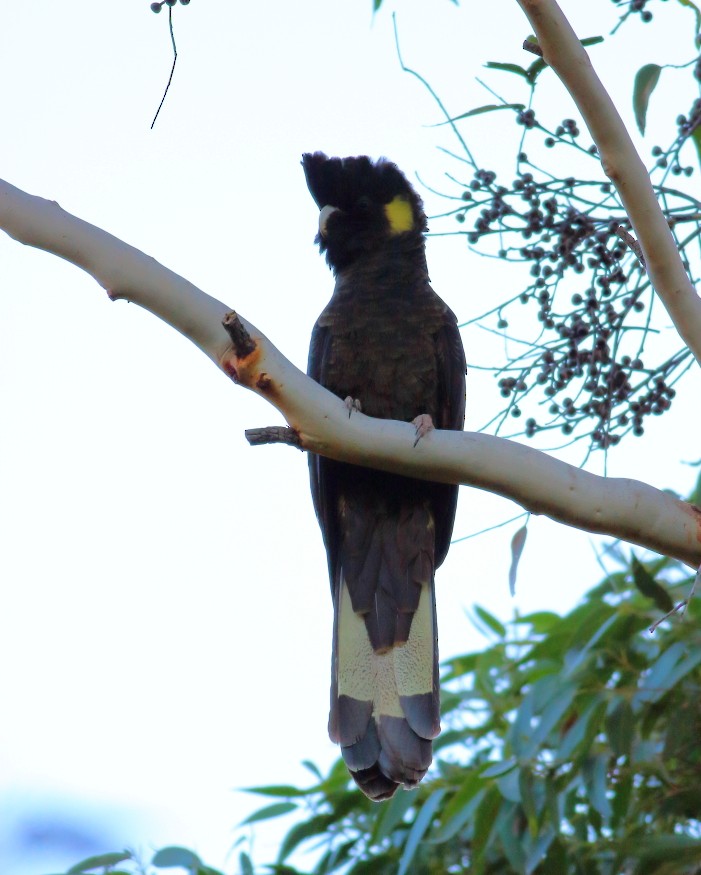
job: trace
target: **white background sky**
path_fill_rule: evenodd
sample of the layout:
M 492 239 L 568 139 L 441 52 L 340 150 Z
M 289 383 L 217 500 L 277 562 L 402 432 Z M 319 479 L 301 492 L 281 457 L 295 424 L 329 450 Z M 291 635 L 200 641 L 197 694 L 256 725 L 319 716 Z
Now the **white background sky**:
M 299 761 L 309 757 L 326 769 L 337 753 L 326 736 L 331 617 L 325 558 L 308 491 L 306 458 L 287 447 L 248 448 L 243 429 L 281 421 L 263 401 L 234 386 L 180 336 L 135 306 L 111 302 L 90 277 L 54 258 L 1 237 L 0 247 L 0 874 L 37 875 L 75 861 L 80 852 L 42 856 L 38 833 L 34 853 L 16 857 L 18 836 L 50 818 L 101 834 L 108 848 L 185 843 L 222 867 L 234 827 L 258 802 L 235 790 L 249 785 L 309 780 Z M 154 16 L 144 0 L 7 3 L 0 20 L 0 176 L 127 240 L 238 310 L 261 329 L 297 364 L 304 367 L 311 326 L 332 290 L 332 278 L 313 243 L 318 215 L 298 166 L 302 151 L 385 156 L 439 188 L 447 165 L 436 145 L 454 146 L 441 128 L 438 110 L 416 80 L 402 73 L 395 56 L 390 13 L 396 7 L 404 59 L 428 78 L 455 115 L 492 100 L 475 81 L 487 59 L 526 62 L 519 47 L 529 30 L 514 0 L 454 6 L 446 0 L 402 0 L 372 19 L 370 0 L 320 0 L 223 3 L 200 0 L 174 10 L 180 58 L 171 90 L 154 132 L 148 129 L 171 65 L 166 13 Z M 567 609 L 601 576 L 589 536 L 534 518 L 513 602 L 506 587 L 512 526 L 454 547 L 437 580 L 441 655 L 447 657 L 479 646 L 465 613 L 475 600 L 503 618 L 538 608 Z M 700 381 L 691 374 L 673 413 L 609 456 L 609 472 L 688 492 L 694 472 L 679 463 L 698 452 L 688 437 Z M 691 15 L 670 2 L 656 12 L 657 29 L 634 23 L 611 46 L 591 52 L 629 125 L 633 74 L 643 62 L 680 62 L 692 56 Z M 469 256 L 460 237 L 428 241 L 432 283 L 463 321 L 515 292 L 520 276 L 494 261 Z M 518 512 L 505 500 L 463 488 L 455 535 L 460 537 Z M 483 118 L 463 128 L 479 161 L 511 168 L 512 146 Z M 608 32 L 616 17 L 610 1 L 564 4 L 581 37 Z M 478 428 L 497 410 L 497 393 L 473 373 L 468 376 L 468 428 Z M 690 101 L 666 72 L 651 111 L 651 126 L 667 125 Z M 541 86 L 552 124 L 574 113 L 560 86 L 548 75 Z M 478 329 L 465 334 L 468 362 L 493 361 L 493 351 Z M 493 73 L 489 81 L 510 99 L 524 99 L 515 79 Z M 428 214 L 443 211 L 445 204 L 425 192 Z M 260 833 L 258 861 L 273 856 Z

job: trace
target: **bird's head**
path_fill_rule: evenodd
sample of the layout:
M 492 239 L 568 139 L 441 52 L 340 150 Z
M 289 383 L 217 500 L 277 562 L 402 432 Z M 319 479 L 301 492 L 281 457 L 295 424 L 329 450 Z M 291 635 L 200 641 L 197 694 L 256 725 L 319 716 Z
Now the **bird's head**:
M 366 156 L 341 158 L 330 158 L 320 152 L 303 154 L 302 163 L 309 191 L 320 210 L 319 231 L 316 240 L 334 272 L 339 272 L 364 255 L 378 251 L 409 235 L 422 241 L 427 222 L 421 199 L 395 164 L 383 159 L 374 162 Z

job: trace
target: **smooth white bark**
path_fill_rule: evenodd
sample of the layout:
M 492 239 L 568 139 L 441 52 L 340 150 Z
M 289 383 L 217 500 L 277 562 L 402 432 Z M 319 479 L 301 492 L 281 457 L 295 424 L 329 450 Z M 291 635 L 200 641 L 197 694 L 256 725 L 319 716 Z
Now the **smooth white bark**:
M 337 459 L 418 477 L 475 486 L 509 497 L 531 511 L 588 531 L 611 535 L 680 559 L 694 566 L 701 564 L 701 511 L 642 482 L 604 478 L 590 474 L 516 442 L 481 434 L 433 431 L 414 446 L 414 429 L 410 424 L 370 418 L 355 412 L 350 418 L 343 402 L 310 379 L 285 358 L 256 327 L 242 320 L 258 347 L 244 359 L 237 358 L 221 320 L 230 309 L 146 255 L 109 234 L 65 212 L 57 204 L 25 193 L 0 181 L 0 227 L 19 242 L 54 253 L 88 271 L 113 299 L 127 299 L 151 311 L 194 342 L 224 371 L 271 402 L 299 434 L 302 448 Z

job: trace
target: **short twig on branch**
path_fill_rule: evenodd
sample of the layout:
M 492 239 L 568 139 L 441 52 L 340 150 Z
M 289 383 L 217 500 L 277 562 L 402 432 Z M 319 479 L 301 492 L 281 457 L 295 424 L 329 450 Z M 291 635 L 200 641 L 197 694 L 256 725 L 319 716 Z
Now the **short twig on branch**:
M 616 235 L 631 249 L 638 259 L 643 268 L 646 268 L 645 258 L 640 245 L 637 241 L 624 227 L 619 225 L 616 230 Z
M 649 631 L 652 635 L 656 629 L 659 625 L 671 616 L 676 613 L 681 609 L 685 608 L 688 603 L 688 598 L 680 602 L 676 605 L 668 612 L 663 616 L 654 622 L 649 628 Z
M 245 430 L 245 436 L 251 446 L 256 446 L 275 443 L 281 443 L 293 446 L 302 450 L 301 442 L 298 433 L 293 429 L 289 427 L 279 426 L 270 426 L 266 427 L 249 429 Z
M 244 358 L 251 354 L 256 348 L 256 344 L 242 323 L 235 311 L 229 311 L 222 321 L 223 325 L 230 337 L 236 354 L 240 358 Z
M 543 52 L 537 42 L 531 39 L 526 39 L 523 44 L 523 49 L 538 56 L 542 58 L 543 56 Z
M 656 629 L 662 622 L 675 613 L 681 610 L 683 616 L 695 593 L 697 587 L 701 579 L 701 566 L 697 571 L 689 593 L 688 597 L 680 602 L 670 611 L 654 623 L 649 629 L 650 633 L 654 633 Z

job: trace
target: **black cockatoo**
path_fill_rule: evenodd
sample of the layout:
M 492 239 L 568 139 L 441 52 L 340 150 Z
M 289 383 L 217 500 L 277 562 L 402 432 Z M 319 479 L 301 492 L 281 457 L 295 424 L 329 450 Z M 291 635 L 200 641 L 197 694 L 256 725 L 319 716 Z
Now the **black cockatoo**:
M 458 487 L 422 481 L 309 455 L 311 490 L 327 553 L 334 610 L 332 674 L 329 735 L 340 746 L 349 771 L 363 792 L 374 801 L 390 798 L 399 786 L 416 787 L 432 761 L 432 740 L 440 731 L 438 666 L 434 574 L 446 557 L 451 537 Z M 350 416 L 355 408 L 370 416 L 415 422 L 418 437 L 431 428 L 462 430 L 465 410 L 465 356 L 454 314 L 430 287 L 425 257 L 426 218 L 420 198 L 394 163 L 362 157 L 330 158 L 319 152 L 302 156 L 307 185 L 320 211 L 317 241 L 336 277 L 334 294 L 312 329 L 308 375 L 347 402 Z

